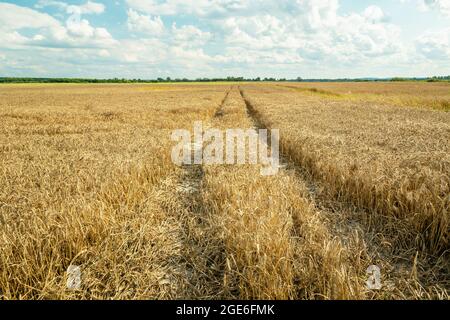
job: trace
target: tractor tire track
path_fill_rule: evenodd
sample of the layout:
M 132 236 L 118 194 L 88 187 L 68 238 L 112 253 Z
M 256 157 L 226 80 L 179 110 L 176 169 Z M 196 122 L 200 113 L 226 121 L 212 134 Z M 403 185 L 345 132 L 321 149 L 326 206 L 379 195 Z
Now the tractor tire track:
M 330 198 L 324 191 L 326 187 L 315 181 L 307 169 L 290 160 L 289 155 L 283 153 L 280 149 L 280 161 L 287 170 L 293 170 L 300 181 L 305 185 L 309 200 L 317 212 L 319 212 L 331 234 L 353 255 L 351 263 L 356 267 L 356 271 L 359 275 L 362 284 L 366 279 L 366 268 L 372 265 L 376 265 L 382 270 L 383 288 L 378 291 L 364 290 L 365 297 L 369 299 L 375 299 L 387 294 L 395 298 L 398 293 L 400 297 L 402 293 L 396 291 L 397 284 L 411 281 L 411 270 L 415 267 L 400 260 L 393 253 L 390 245 L 377 230 L 373 230 L 364 222 L 369 213 L 357 208 L 350 203 Z M 270 129 L 270 124 L 265 123 L 263 117 L 246 97 L 244 91 L 240 87 L 240 93 L 246 105 L 249 116 L 253 119 L 256 127 L 262 129 Z M 415 290 L 413 284 L 410 284 L 411 290 Z
M 289 156 L 280 151 L 280 163 L 282 163 L 286 170 L 292 170 L 301 182 L 306 188 L 308 199 L 324 221 L 332 236 L 336 238 L 350 252 L 355 252 L 353 264 L 357 267 L 356 271 L 361 278 L 360 281 L 363 282 L 365 278 L 365 270 L 370 265 L 377 265 L 386 273 L 390 273 L 394 270 L 390 262 L 388 249 L 380 245 L 376 232 L 370 230 L 361 222 L 360 217 L 369 214 L 357 209 L 350 204 L 328 198 L 322 191 L 326 188 L 312 178 L 307 169 L 300 166 L 290 160 Z M 240 89 L 241 96 L 247 107 L 248 113 L 258 128 L 265 129 L 271 128 L 263 121 L 262 116 L 245 96 L 244 90 Z M 365 290 L 365 296 L 370 299 L 376 298 L 381 292 Z M 387 280 L 384 284 L 385 289 L 392 291 L 395 283 L 391 280 Z M 406 276 L 404 273 L 401 278 Z
M 182 255 L 177 263 L 182 266 L 181 275 L 185 278 L 178 281 L 178 288 L 177 299 L 216 299 L 223 296 L 223 273 L 225 262 L 223 245 L 220 239 L 218 227 L 212 223 L 209 205 L 204 199 L 203 190 L 205 172 L 201 164 L 186 164 L 181 166 L 173 178 L 167 180 L 166 189 L 170 196 L 165 203 L 165 207 L 179 222 L 180 226 L 182 247 L 181 251 Z M 228 98 L 231 87 L 225 94 L 212 119 L 208 119 L 205 123 L 206 127 L 215 118 L 219 117 Z M 195 151 L 195 144 L 192 152 L 192 156 Z

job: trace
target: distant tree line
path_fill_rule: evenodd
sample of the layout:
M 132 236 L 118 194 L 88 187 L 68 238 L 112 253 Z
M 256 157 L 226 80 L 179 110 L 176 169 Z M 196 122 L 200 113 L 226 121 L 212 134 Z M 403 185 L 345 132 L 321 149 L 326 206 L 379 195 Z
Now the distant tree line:
M 446 81 L 450 81 L 450 75 L 448 76 L 444 76 L 428 78 L 427 81 L 430 82 L 435 82 Z
M 127 79 L 123 78 L 103 79 L 75 78 L 40 78 L 18 77 L 0 77 L 0 83 L 167 83 L 190 82 L 365 82 L 388 81 L 398 82 L 405 81 L 420 81 L 435 82 L 446 81 L 450 82 L 450 76 L 434 76 L 436 77 L 422 78 L 403 78 L 399 77 L 391 78 L 359 78 L 355 79 L 351 78 L 331 79 L 304 79 L 300 77 L 293 79 L 267 77 L 263 78 L 259 77 L 253 78 L 236 77 L 216 78 L 199 78 L 195 79 L 179 78 L 173 79 L 169 77 L 165 78 L 160 78 L 147 80 L 143 79 Z
M 169 77 L 165 78 L 149 79 L 127 79 L 123 78 L 103 79 L 75 78 L 33 78 L 11 77 L 0 77 L 0 83 L 163 83 L 186 82 L 246 82 L 269 81 L 273 82 L 280 81 L 289 81 L 283 78 L 259 78 L 261 77 L 253 78 L 235 77 L 217 78 L 199 78 L 195 79 L 179 78 L 173 79 Z M 295 79 L 290 81 L 296 81 Z

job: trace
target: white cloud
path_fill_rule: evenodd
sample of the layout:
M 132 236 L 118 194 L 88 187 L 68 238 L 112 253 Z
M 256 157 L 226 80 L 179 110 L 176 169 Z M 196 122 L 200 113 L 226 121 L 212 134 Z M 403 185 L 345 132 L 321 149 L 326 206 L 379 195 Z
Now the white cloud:
M 410 2 L 416 3 L 417 7 L 420 11 L 426 12 L 428 11 L 435 10 L 441 13 L 442 15 L 450 18 L 450 0 L 397 0 L 403 3 L 412 3 Z
M 66 25 L 67 25 L 67 29 L 70 35 L 77 37 L 81 37 L 86 38 L 92 37 L 94 34 L 95 30 L 90 24 L 87 20 L 83 19 L 84 20 L 76 21 L 68 21 Z
M 310 29 L 317 29 L 325 27 L 331 27 L 336 26 L 338 20 L 338 16 L 337 11 L 339 7 L 338 0 L 320 0 L 316 1 L 312 0 L 298 0 L 297 3 L 300 8 L 300 16 L 303 17 L 304 25 Z
M 60 22 L 48 14 L 38 12 L 32 9 L 7 3 L 0 3 L 0 48 L 14 48 L 30 46 L 50 47 L 57 48 L 72 47 L 79 48 L 83 47 L 87 48 L 104 47 L 108 47 L 117 43 L 105 28 L 96 28 L 90 25 L 89 21 L 85 19 L 68 19 L 65 25 Z M 24 28 L 34 31 L 34 35 L 26 36 L 21 33 Z
M 450 17 L 450 0 L 420 0 L 420 7 L 426 10 L 434 9 L 439 11 L 440 12 L 445 16 Z
M 185 25 L 179 28 L 178 29 L 175 23 L 172 26 L 172 34 L 174 41 L 178 44 L 186 47 L 190 47 L 201 46 L 211 39 L 212 35 L 210 32 L 205 32 L 194 26 L 190 25 Z
M 47 14 L 41 13 L 29 8 L 25 7 L 21 7 L 13 4 L 7 3 L 0 3 L 0 30 L 16 30 L 26 28 L 37 28 L 52 27 L 56 27 L 60 24 L 56 19 Z
M 244 16 L 235 16 L 223 19 L 219 24 L 226 34 L 225 42 L 228 46 L 245 48 L 249 50 L 265 50 L 264 59 L 269 58 L 271 53 L 275 63 L 297 63 L 303 59 L 310 60 L 325 60 L 361 62 L 374 57 L 388 56 L 401 51 L 400 40 L 400 28 L 388 23 L 382 10 L 376 6 L 367 7 L 361 14 L 355 13 L 344 16 L 338 15 L 338 2 L 333 0 L 314 1 L 310 0 L 297 0 L 298 7 L 294 8 L 287 13 L 276 16 L 265 14 L 257 14 L 250 17 Z M 279 50 L 286 50 L 282 55 Z
M 287 76 L 292 73 L 296 77 L 306 70 L 311 75 L 333 76 L 339 70 L 347 70 L 348 74 L 339 76 L 351 76 L 358 72 L 363 73 L 357 76 L 371 76 L 370 72 L 383 70 L 391 73 L 391 66 L 404 65 L 405 70 L 410 70 L 413 63 L 425 70 L 430 61 L 439 61 L 442 66 L 449 55 L 449 29 L 443 35 L 426 33 L 414 41 L 402 39 L 402 30 L 389 19 L 380 5 L 372 5 L 358 12 L 349 11 L 341 13 L 338 0 L 126 0 L 128 7 L 115 8 L 126 10 L 127 18 L 124 31 L 130 31 L 128 37 L 116 41 L 107 29 L 94 26 L 86 17 L 74 17 L 73 12 L 82 15 L 103 13 L 106 9 L 103 4 L 92 1 L 80 0 L 76 6 L 61 1 L 39 0 L 35 8 L 44 8 L 50 6 L 60 11 L 54 16 L 12 4 L 0 2 L 0 50 L 13 47 L 20 58 L 14 60 L 10 54 L 6 55 L 10 68 L 26 64 L 42 73 L 46 70 L 46 61 L 58 60 L 62 69 L 94 72 L 98 69 L 101 77 L 126 75 L 135 72 L 141 77 L 152 78 L 156 76 L 222 76 L 227 72 L 231 75 Z M 435 9 L 445 13 L 444 1 L 406 0 L 416 2 L 421 1 L 428 10 Z
M 77 13 L 82 14 L 100 14 L 104 12 L 105 11 L 105 7 L 103 4 L 90 1 L 88 1 L 84 4 L 80 5 L 69 5 L 66 10 L 69 14 Z
M 98 56 L 106 58 L 104 57 L 110 57 L 111 55 L 109 51 L 105 49 L 100 50 L 98 52 Z
M 166 42 L 186 47 L 197 47 L 205 45 L 211 39 L 224 45 L 223 51 L 227 62 L 289 64 L 298 64 L 305 60 L 313 61 L 353 63 L 364 63 L 378 57 L 386 57 L 401 53 L 400 29 L 387 22 L 386 16 L 379 6 L 370 6 L 360 13 L 342 15 L 338 14 L 339 0 L 269 0 L 263 1 L 251 0 L 235 1 L 231 0 L 215 1 L 187 1 L 175 0 L 159 1 L 127 0 L 128 5 L 135 10 L 150 14 L 167 16 L 179 14 L 201 17 L 214 28 L 213 33 L 202 31 L 197 26 L 172 26 L 172 32 Z M 206 59 L 202 50 L 203 55 L 198 52 L 198 59 Z
M 369 21 L 376 22 L 383 21 L 384 18 L 385 20 L 385 15 L 383 11 L 380 7 L 373 5 L 370 6 L 365 9 L 363 16 L 364 15 Z
M 168 46 L 163 42 L 157 39 L 140 39 L 138 40 L 123 40 L 120 46 L 114 49 L 113 55 L 120 61 L 128 63 L 155 64 L 162 62 L 167 56 Z
M 226 35 L 225 40 L 227 44 L 235 46 L 242 46 L 247 48 L 270 49 L 283 44 L 283 39 L 279 39 L 279 37 L 283 38 L 288 35 L 289 31 L 285 29 L 281 22 L 278 18 L 268 15 L 259 15 L 251 17 L 231 17 L 224 20 L 222 26 Z
M 162 35 L 165 29 L 163 22 L 159 16 L 153 18 L 144 14 L 140 14 L 133 9 L 129 9 L 127 13 L 128 15 L 128 19 L 127 23 L 129 31 L 133 31 L 146 33 L 149 35 Z
M 248 0 L 237 1 L 239 0 L 168 0 L 164 1 L 152 0 L 126 0 L 126 3 L 132 8 L 153 15 L 174 15 L 182 13 L 183 14 L 192 14 L 200 16 L 205 16 L 215 14 L 220 14 L 245 9 L 247 3 L 252 2 Z
M 427 58 L 431 60 L 450 60 L 450 28 L 438 33 L 427 33 L 422 35 L 416 39 L 416 48 L 418 52 Z
M 105 6 L 101 3 L 94 2 L 89 0 L 85 3 L 80 5 L 70 5 L 66 3 L 61 1 L 47 0 L 39 0 L 35 7 L 41 9 L 47 7 L 52 6 L 64 11 L 69 14 L 102 14 L 105 10 Z
M 41 9 L 47 7 L 51 6 L 59 8 L 61 10 L 66 10 L 66 9 L 68 5 L 64 2 L 52 0 L 39 0 L 35 6 L 35 8 Z

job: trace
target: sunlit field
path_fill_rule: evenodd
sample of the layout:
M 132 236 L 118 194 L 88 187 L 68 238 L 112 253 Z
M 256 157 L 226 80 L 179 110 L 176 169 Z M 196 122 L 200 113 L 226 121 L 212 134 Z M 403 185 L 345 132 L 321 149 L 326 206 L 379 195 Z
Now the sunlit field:
M 406 82 L 359 82 L 347 83 L 333 82 L 311 83 L 304 83 L 280 85 L 280 86 L 289 87 L 296 90 L 318 94 L 343 101 L 352 101 L 361 103 L 370 102 L 379 104 L 411 107 L 426 108 L 445 111 L 450 111 L 450 94 L 448 82 Z
M 449 229 L 450 211 L 450 84 L 418 82 L 384 83 L 278 83 L 106 84 L 22 84 L 0 85 L 0 299 L 448 299 L 450 287 Z M 280 129 L 281 166 L 277 175 L 260 176 L 260 165 L 175 165 L 171 158 L 173 129 L 192 129 L 195 121 L 202 121 L 205 128 Z M 67 286 L 67 269 L 75 264 L 83 271 L 80 290 L 70 290 Z M 367 268 L 373 265 L 380 267 L 382 288 L 377 291 L 367 287 Z

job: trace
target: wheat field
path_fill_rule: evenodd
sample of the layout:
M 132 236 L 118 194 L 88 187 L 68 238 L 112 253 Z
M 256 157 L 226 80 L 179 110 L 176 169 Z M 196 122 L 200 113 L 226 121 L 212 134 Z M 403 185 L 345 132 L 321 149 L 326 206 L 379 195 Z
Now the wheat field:
M 148 84 L 28 84 L 0 86 L 0 299 L 401 299 L 449 299 L 450 281 L 449 245 L 450 193 L 450 85 L 446 83 L 280 83 Z M 192 129 L 195 121 L 202 121 L 205 128 L 280 129 L 281 166 L 277 176 L 260 176 L 260 165 L 175 165 L 171 158 L 171 131 L 178 129 Z M 67 268 L 78 265 L 82 272 L 81 290 L 68 290 L 67 285 Z M 378 291 L 367 288 L 367 268 L 372 265 L 380 266 L 382 286 Z

